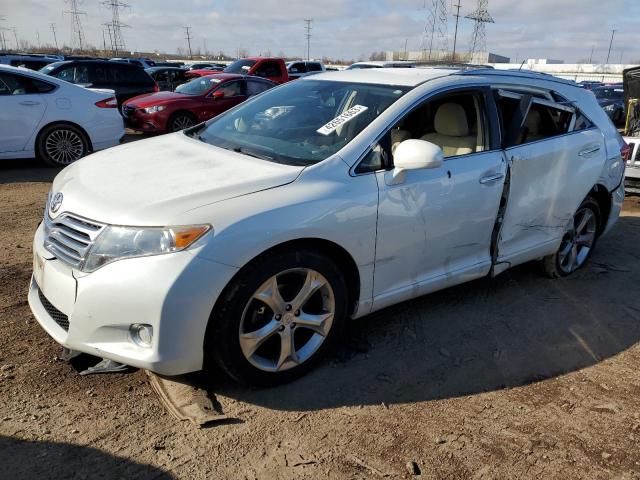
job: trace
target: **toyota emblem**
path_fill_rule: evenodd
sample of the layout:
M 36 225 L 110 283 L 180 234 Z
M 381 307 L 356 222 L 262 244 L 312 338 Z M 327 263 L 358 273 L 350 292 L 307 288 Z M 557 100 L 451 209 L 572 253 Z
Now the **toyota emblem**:
M 50 209 L 51 213 L 56 213 L 60 208 L 63 201 L 63 196 L 62 192 L 58 192 L 53 197 L 50 205 Z

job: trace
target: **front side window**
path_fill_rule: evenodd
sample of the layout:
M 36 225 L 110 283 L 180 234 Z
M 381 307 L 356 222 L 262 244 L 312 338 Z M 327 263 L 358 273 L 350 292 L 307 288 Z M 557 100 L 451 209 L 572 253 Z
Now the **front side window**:
M 244 81 L 240 80 L 235 81 L 227 82 L 219 86 L 215 91 L 224 93 L 224 98 L 240 96 L 244 95 L 244 90 L 243 86 Z
M 273 86 L 272 84 L 264 81 L 260 81 L 251 79 L 247 79 L 247 96 L 253 96 L 259 94 L 269 89 Z
M 208 122 L 200 131 L 194 132 L 200 140 L 215 146 L 237 151 L 275 162 L 306 166 L 322 161 L 337 152 L 346 145 L 383 112 L 407 92 L 410 87 L 315 80 L 300 80 L 271 90 Z

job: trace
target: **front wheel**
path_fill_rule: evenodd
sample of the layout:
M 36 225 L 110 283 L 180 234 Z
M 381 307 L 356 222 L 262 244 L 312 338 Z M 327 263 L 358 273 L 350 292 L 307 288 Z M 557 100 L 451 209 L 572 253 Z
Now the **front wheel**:
M 285 383 L 306 373 L 332 345 L 339 335 L 347 310 L 347 295 L 344 277 L 333 261 L 325 256 L 313 251 L 272 253 L 260 258 L 245 268 L 225 291 L 212 315 L 205 345 L 205 356 L 214 359 L 219 366 L 233 378 L 241 383 L 262 386 L 270 386 Z
M 587 197 L 579 207 L 569 225 L 557 252 L 544 258 L 542 263 L 546 274 L 552 278 L 566 277 L 583 266 L 591 255 L 595 247 L 600 229 L 601 214 L 598 203 L 592 197 Z
M 168 130 L 171 132 L 175 132 L 180 131 L 193 126 L 196 124 L 196 120 L 194 116 L 187 112 L 181 112 L 173 115 L 170 119 L 168 123 Z

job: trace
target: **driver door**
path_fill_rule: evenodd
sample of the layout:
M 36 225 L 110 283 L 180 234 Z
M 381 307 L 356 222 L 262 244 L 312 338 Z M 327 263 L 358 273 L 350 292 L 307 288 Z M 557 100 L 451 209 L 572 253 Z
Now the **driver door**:
M 388 168 L 376 171 L 379 194 L 379 202 L 374 285 L 374 309 L 382 308 L 393 303 L 486 275 L 490 271 L 492 237 L 503 189 L 506 167 L 495 130 L 496 109 L 488 90 L 479 89 L 446 93 L 419 105 L 394 126 L 372 150 L 365 160 L 375 167 L 376 161 Z M 393 184 L 392 154 L 402 141 L 413 138 L 427 140 L 443 148 L 445 157 L 442 167 L 434 169 L 406 171 L 404 182 Z
M 205 98 L 206 102 L 202 105 L 202 117 L 199 117 L 201 121 L 210 119 L 230 109 L 246 100 L 246 84 L 245 80 L 232 80 L 220 84 Z

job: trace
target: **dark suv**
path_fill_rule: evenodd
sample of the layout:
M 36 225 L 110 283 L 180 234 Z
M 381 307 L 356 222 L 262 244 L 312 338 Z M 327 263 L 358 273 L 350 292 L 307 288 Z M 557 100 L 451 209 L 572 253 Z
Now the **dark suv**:
M 74 60 L 53 63 L 42 68 L 40 72 L 84 87 L 109 89 L 114 90 L 119 107 L 127 100 L 136 96 L 157 91 L 158 87 L 154 80 L 141 68 L 133 64 L 99 60 Z

